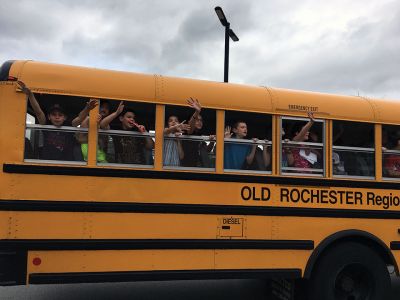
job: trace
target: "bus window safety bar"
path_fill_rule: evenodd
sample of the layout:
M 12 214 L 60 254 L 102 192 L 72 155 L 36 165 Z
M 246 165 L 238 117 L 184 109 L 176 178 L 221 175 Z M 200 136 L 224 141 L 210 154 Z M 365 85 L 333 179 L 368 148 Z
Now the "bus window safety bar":
M 282 170 L 290 171 L 294 171 L 303 173 L 308 174 L 308 172 L 319 173 L 323 173 L 323 169 L 311 168 L 304 168 L 288 167 L 282 167 Z
M 84 161 L 68 161 L 54 160 L 50 160 L 32 159 L 24 159 L 24 162 L 30 163 L 45 164 L 56 164 L 69 165 L 73 165 L 86 166 L 88 162 Z
M 143 133 L 135 131 L 117 130 L 105 130 L 102 129 L 98 130 L 99 135 L 111 135 L 109 136 L 116 135 L 130 136 L 147 137 L 155 137 L 155 134 L 153 133 L 145 132 Z
M 26 129 L 40 130 L 47 131 L 57 131 L 76 132 L 88 132 L 88 128 L 75 127 L 67 126 L 62 126 L 58 127 L 53 125 L 48 125 L 30 124 L 26 124 Z
M 268 145 L 272 145 L 272 142 L 268 140 L 259 140 L 255 141 L 247 139 L 243 139 L 229 138 L 224 138 L 224 142 L 227 143 L 236 143 L 251 144 Z
M 189 135 L 177 135 L 179 136 L 171 135 L 165 135 L 164 138 L 170 140 L 178 139 L 181 140 L 185 140 L 202 141 L 215 142 L 215 139 L 210 139 L 210 136 L 202 135 L 203 136 Z
M 282 144 L 285 145 L 302 146 L 308 146 L 323 147 L 323 143 L 306 142 L 302 142 L 288 141 L 282 141 Z
M 387 154 L 391 154 L 400 155 L 400 151 L 398 150 L 382 150 L 382 154 L 384 155 Z
M 375 149 L 373 148 L 355 147 L 345 146 L 332 146 L 333 150 L 345 150 L 363 152 L 375 152 Z

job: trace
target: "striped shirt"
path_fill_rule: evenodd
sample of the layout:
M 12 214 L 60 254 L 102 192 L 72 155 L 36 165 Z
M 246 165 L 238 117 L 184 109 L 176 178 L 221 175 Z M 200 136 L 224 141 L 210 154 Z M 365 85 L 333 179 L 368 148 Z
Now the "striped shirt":
M 178 147 L 178 142 L 174 134 L 168 134 L 164 140 L 164 166 L 180 166 L 179 152 Z

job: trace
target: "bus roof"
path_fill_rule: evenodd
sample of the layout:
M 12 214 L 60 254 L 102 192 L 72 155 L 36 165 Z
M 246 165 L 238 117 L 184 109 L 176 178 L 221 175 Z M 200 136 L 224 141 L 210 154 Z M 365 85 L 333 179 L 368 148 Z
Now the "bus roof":
M 393 100 L 371 99 L 355 96 L 345 96 L 267 87 L 261 87 L 209 81 L 116 71 L 31 61 L 16 60 L 4 63 L 2 67 L 2 75 L 7 67 L 8 76 L 24 81 L 34 92 L 74 95 L 90 97 L 127 100 L 148 101 L 164 104 L 186 105 L 186 99 L 190 97 L 198 98 L 204 107 L 254 112 L 273 113 L 294 116 L 304 116 L 307 111 L 314 111 L 317 118 L 336 119 L 395 124 L 399 122 L 400 101 Z

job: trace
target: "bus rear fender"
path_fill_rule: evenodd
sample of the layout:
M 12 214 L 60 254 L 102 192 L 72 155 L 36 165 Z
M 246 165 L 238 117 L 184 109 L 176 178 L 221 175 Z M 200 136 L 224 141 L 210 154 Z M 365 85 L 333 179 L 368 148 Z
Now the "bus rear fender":
M 393 265 L 395 269 L 397 275 L 399 275 L 399 271 L 397 263 L 392 253 L 387 245 L 377 237 L 370 233 L 364 231 L 358 230 L 347 230 L 338 232 L 329 236 L 322 241 L 313 252 L 308 261 L 303 277 L 307 279 L 311 277 L 312 272 L 318 261 L 320 257 L 327 253 L 331 247 L 340 243 L 344 243 L 348 241 L 357 242 L 368 246 L 375 250 L 382 258 L 386 263 L 388 265 Z

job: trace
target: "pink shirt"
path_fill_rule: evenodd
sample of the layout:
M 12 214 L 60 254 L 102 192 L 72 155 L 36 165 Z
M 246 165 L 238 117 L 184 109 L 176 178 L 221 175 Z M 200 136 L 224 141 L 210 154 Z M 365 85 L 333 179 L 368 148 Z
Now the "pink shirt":
M 306 159 L 300 155 L 300 149 L 293 149 L 292 154 L 293 152 L 294 162 L 294 167 L 298 168 L 302 168 L 307 169 L 311 168 L 311 163 Z

